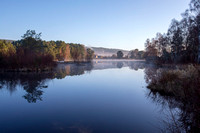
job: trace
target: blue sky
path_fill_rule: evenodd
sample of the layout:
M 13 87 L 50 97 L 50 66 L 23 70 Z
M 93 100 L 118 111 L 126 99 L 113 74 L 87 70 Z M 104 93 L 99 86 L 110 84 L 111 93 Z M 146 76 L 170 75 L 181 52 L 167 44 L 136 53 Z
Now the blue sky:
M 147 38 L 151 38 L 155 36 L 158 31 L 162 33 L 166 32 L 172 19 L 175 18 L 179 20 L 181 17 L 181 13 L 185 11 L 188 7 L 190 0 L 0 0 L 1 7 L 0 10 L 0 39 L 11 39 L 16 40 L 21 39 L 21 36 L 29 29 L 37 30 L 35 32 L 42 32 L 42 40 L 62 40 L 66 42 L 80 43 L 89 46 L 105 47 L 112 48 L 133 49 L 137 48 L 144 49 L 144 43 Z

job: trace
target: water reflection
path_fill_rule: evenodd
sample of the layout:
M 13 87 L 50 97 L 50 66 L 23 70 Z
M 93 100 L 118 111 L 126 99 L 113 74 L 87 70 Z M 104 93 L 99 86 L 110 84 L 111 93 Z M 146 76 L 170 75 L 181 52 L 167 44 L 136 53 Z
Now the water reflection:
M 137 71 L 139 69 L 144 69 L 146 65 L 143 61 L 113 61 L 107 60 L 109 61 L 97 61 L 93 63 L 94 67 L 93 70 L 99 69 L 102 70 L 100 69 L 105 69 L 118 68 L 129 67 L 129 68 Z
M 1 73 L 0 79 L 0 83 L 1 89 L 7 89 L 11 94 L 15 91 L 16 91 L 17 86 L 19 86 L 23 88 L 26 92 L 26 94 L 22 97 L 24 98 L 30 103 L 34 103 L 42 100 L 42 96 L 43 92 L 42 90 L 43 88 L 47 88 L 46 82 L 54 76 L 53 73 Z
M 179 95 L 166 93 L 162 91 L 157 91 L 149 89 L 146 94 L 148 99 L 157 104 L 157 105 L 162 107 L 162 113 L 165 114 L 165 118 L 161 120 L 162 124 L 159 128 L 161 132 L 166 132 L 175 133 L 179 132 L 180 133 L 195 133 L 200 132 L 200 113 L 199 115 L 200 109 L 200 92 L 196 92 L 191 95 L 190 94 L 192 93 L 184 92 L 183 90 L 185 89 L 181 88 L 179 88 L 183 91 L 178 91 Z M 170 69 L 168 68 L 158 68 L 146 67 L 145 70 L 145 77 L 147 84 L 154 83 L 156 83 L 157 77 L 160 76 L 160 71 L 165 71 Z M 178 90 L 179 86 L 178 85 L 180 84 L 176 83 L 175 84 L 171 84 L 171 88 L 176 89 Z M 192 90 L 191 86 L 188 86 L 188 90 Z M 165 84 L 164 82 L 160 84 Z
M 116 68 L 128 67 L 131 69 L 137 70 L 139 69 L 143 69 L 145 64 L 142 62 L 122 61 L 118 62 L 114 61 L 100 61 L 96 62 L 88 63 L 66 64 L 59 64 L 53 72 L 47 72 L 33 73 L 29 72 L 29 73 L 24 72 L 16 73 L 11 72 L 3 73 L 0 74 L 0 89 L 7 89 L 11 94 L 15 92 L 18 85 L 26 91 L 26 94 L 22 97 L 25 99 L 30 103 L 35 103 L 38 101 L 42 101 L 43 90 L 44 88 L 48 88 L 48 81 L 55 79 L 62 79 L 66 77 L 67 76 L 75 76 L 80 75 L 91 72 L 93 70 L 111 69 Z
M 155 132 L 154 127 L 158 128 L 160 132 L 170 132 L 174 133 L 179 132 L 199 132 L 200 121 L 200 92 L 196 92 L 195 95 L 186 98 L 178 97 L 164 93 L 150 90 L 142 87 L 156 81 L 160 70 L 166 70 L 169 68 L 159 68 L 143 62 L 125 61 L 95 61 L 91 63 L 69 64 L 59 64 L 53 72 L 29 73 L 0 73 L 0 92 L 2 97 L 1 103 L 2 109 L 1 111 L 0 130 L 13 132 L 6 127 L 10 124 L 17 127 L 12 127 L 18 131 L 25 131 L 24 128 L 28 131 L 35 129 L 31 132 L 41 132 L 43 128 L 45 132 L 102 132 L 145 132 Z M 20 92 L 18 96 L 14 95 L 13 97 L 26 102 L 19 102 L 19 106 L 9 95 L 2 93 L 9 91 L 12 95 Z M 28 117 L 24 117 L 19 123 L 11 123 L 19 120 L 20 115 L 26 115 Z M 154 120 L 154 116 L 159 116 L 158 122 Z M 51 85 L 51 80 L 55 81 L 55 86 Z M 148 122 L 152 122 L 153 128 Z M 27 103 L 38 103 L 33 105 Z M 11 111 L 15 109 L 15 114 Z M 9 114 L 4 117 L 5 113 Z M 146 83 L 143 81 L 145 77 Z M 146 93 L 146 97 L 144 96 L 144 92 Z M 17 128 L 21 126 L 21 130 Z M 74 76 L 70 78 L 69 76 Z

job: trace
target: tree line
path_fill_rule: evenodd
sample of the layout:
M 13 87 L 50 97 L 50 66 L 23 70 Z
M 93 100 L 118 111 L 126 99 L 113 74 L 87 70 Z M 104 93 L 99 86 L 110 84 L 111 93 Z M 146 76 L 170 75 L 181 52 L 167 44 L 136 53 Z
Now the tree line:
M 145 43 L 146 56 L 146 60 L 148 61 L 152 61 L 160 63 L 200 63 L 200 0 L 191 0 L 189 8 L 183 13 L 182 14 L 182 19 L 179 21 L 175 19 L 173 19 L 171 23 L 167 32 L 168 33 L 160 34 L 162 33 L 157 33 L 156 37 L 152 39 L 147 39 Z
M 145 51 L 141 50 L 140 52 L 138 49 L 134 49 L 134 50 L 129 51 L 128 55 L 126 55 L 120 50 L 121 51 L 117 51 L 117 53 L 112 55 L 110 58 L 113 59 L 145 59 L 146 58 L 146 54 Z
M 84 45 L 80 44 L 66 43 L 63 41 L 45 41 L 41 39 L 41 33 L 37 34 L 34 30 L 28 30 L 22 37 L 22 39 L 17 41 L 9 42 L 5 40 L 0 40 L 0 68 L 14 69 L 19 68 L 35 68 L 33 69 L 41 68 L 45 68 L 50 67 L 55 65 L 55 61 L 77 61 L 75 62 L 84 61 L 91 61 L 94 55 L 94 51 L 89 48 L 86 48 Z

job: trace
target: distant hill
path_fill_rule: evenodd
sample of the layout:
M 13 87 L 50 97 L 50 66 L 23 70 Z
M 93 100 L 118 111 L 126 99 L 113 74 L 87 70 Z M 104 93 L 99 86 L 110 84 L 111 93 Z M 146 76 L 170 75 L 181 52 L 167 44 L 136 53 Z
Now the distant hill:
M 91 47 L 92 50 L 94 50 L 95 54 L 101 56 L 113 56 L 111 55 L 118 53 L 116 52 L 121 51 L 125 54 L 123 55 L 128 55 L 129 51 L 128 50 L 116 49 L 110 48 L 96 47 Z

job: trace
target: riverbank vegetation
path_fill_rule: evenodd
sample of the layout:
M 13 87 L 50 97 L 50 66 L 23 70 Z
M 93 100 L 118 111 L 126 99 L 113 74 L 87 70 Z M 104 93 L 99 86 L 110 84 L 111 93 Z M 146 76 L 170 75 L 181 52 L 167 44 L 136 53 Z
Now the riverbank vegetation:
M 182 15 L 182 19 L 179 21 L 175 19 L 173 19 L 171 23 L 167 33 L 161 34 L 162 33 L 157 33 L 156 37 L 151 40 L 149 39 L 148 38 L 145 44 L 146 54 L 146 60 L 150 62 L 161 63 L 200 63 L 200 1 L 198 0 L 191 0 L 190 4 L 190 8 L 185 11 Z
M 168 132 L 187 132 L 189 133 L 200 132 L 200 93 L 200 67 L 196 64 L 200 64 L 200 0 L 191 0 L 189 9 L 188 9 L 182 14 L 182 18 L 180 21 L 173 19 L 167 33 L 161 34 L 162 33 L 157 33 L 156 37 L 151 40 L 148 38 L 145 44 L 146 52 L 146 59 L 148 62 L 152 62 L 156 64 L 161 64 L 162 68 L 145 69 L 146 77 L 147 87 L 150 91 L 149 95 L 153 100 L 163 104 L 163 103 L 167 103 L 170 109 L 170 113 L 173 114 L 171 110 L 175 110 L 176 117 L 172 116 L 171 123 L 168 123 L 167 129 L 171 130 Z M 189 63 L 193 65 L 185 65 Z M 172 64 L 180 64 L 178 65 L 170 65 Z
M 169 95 L 173 95 L 178 97 L 180 98 L 184 98 L 188 95 L 190 95 L 190 97 L 197 92 L 199 93 L 200 91 L 200 68 L 196 67 L 198 66 L 189 65 L 188 66 L 184 66 L 174 69 L 164 69 L 162 68 L 157 70 L 155 74 L 151 79 L 147 87 L 153 91 L 159 91 L 160 93 L 164 93 Z
M 177 129 L 180 129 L 179 132 L 186 132 L 191 133 L 200 131 L 200 113 L 199 115 L 200 109 L 200 68 L 196 66 L 192 65 L 187 65 L 189 66 L 182 66 L 178 68 L 174 69 L 169 68 L 149 69 L 147 68 L 145 71 L 146 75 L 146 79 L 148 84 L 147 88 L 149 88 L 151 97 L 155 100 L 162 103 L 162 104 L 166 103 L 168 104 L 171 110 L 178 109 L 178 115 L 176 115 L 177 121 L 172 121 L 170 125 L 172 126 L 168 127 L 171 131 L 172 132 L 177 132 Z
M 22 39 L 17 41 L 9 42 L 4 40 L 0 40 L 0 68 L 9 70 L 34 71 L 50 69 L 51 68 L 55 65 L 55 61 L 74 61 L 78 62 L 83 61 L 91 61 L 93 57 L 94 53 L 94 51 L 88 48 L 81 44 L 66 43 L 63 41 L 45 41 L 41 39 L 41 33 L 37 34 L 34 30 L 28 30 L 22 37 Z

